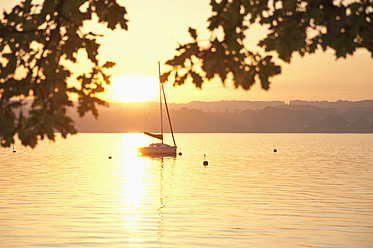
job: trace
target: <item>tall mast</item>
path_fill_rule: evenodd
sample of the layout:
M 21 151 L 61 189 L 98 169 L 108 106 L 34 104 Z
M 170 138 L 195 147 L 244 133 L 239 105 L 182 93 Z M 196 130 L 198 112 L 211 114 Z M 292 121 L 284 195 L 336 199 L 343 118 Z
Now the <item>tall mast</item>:
M 159 74 L 159 81 L 161 90 L 163 93 L 163 98 L 165 102 L 165 104 L 168 120 L 170 128 L 171 133 L 172 135 L 174 146 L 176 146 L 175 138 L 174 137 L 173 130 L 170 117 L 168 106 L 167 104 L 165 92 L 163 84 L 161 81 L 160 74 L 161 76 L 160 71 L 160 63 L 158 60 Z M 163 126 L 162 128 L 162 135 L 163 133 Z M 161 103 L 162 101 L 162 96 L 161 98 Z M 162 119 L 162 115 L 161 113 L 161 117 Z M 162 142 L 163 144 L 163 141 Z
M 161 75 L 160 70 L 160 63 L 158 60 L 159 76 L 159 80 L 160 96 L 160 118 L 161 126 L 162 142 L 163 145 L 163 122 L 162 111 L 163 113 L 162 108 L 162 87 L 160 75 Z
M 175 140 L 172 126 L 169 112 L 167 103 L 166 98 L 166 97 L 165 93 L 164 88 L 162 83 L 162 90 L 165 102 L 166 109 L 169 123 L 170 128 L 173 140 L 174 146 L 176 146 L 176 144 Z

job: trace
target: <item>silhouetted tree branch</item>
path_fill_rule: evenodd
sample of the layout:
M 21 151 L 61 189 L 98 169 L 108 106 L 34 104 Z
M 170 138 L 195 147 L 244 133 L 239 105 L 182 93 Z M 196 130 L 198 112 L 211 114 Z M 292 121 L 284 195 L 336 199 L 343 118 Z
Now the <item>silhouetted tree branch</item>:
M 330 49 L 334 51 L 337 59 L 354 53 L 358 47 L 366 49 L 373 55 L 373 0 L 356 1 L 286 0 L 260 0 L 256 1 L 250 0 L 211 0 L 212 14 L 208 20 L 209 25 L 210 37 L 208 41 L 199 40 L 196 29 L 189 28 L 189 33 L 192 39 L 190 43 L 182 44 L 176 49 L 179 54 L 165 63 L 173 68 L 169 71 L 164 73 L 162 78 L 165 82 L 170 77 L 175 78 L 174 85 L 184 84 L 187 79 L 191 79 L 197 88 L 201 88 L 203 83 L 217 77 L 224 83 L 230 75 L 236 88 L 241 87 L 247 91 L 256 82 L 260 83 L 263 89 L 268 90 L 270 85 L 270 78 L 281 73 L 281 67 L 274 62 L 273 56 L 276 55 L 281 60 L 290 64 L 293 54 L 297 53 L 301 56 L 314 53 L 319 49 L 325 50 Z M 246 41 L 254 37 L 247 37 L 247 31 L 255 24 L 259 24 L 267 29 L 267 36 L 258 42 L 259 51 L 252 51 L 246 46 Z
M 0 24 L 0 136 L 1 146 L 10 146 L 14 141 L 14 137 L 17 133 L 23 145 L 34 147 L 39 139 L 47 138 L 54 141 L 56 131 L 61 133 L 63 137 L 76 133 L 73 121 L 66 113 L 68 107 L 72 107 L 72 97 L 77 96 L 78 102 L 77 108 L 80 116 L 90 111 L 97 118 L 97 105 L 107 105 L 106 102 L 96 97 L 97 93 L 104 91 L 104 85 L 110 84 L 110 76 L 106 74 L 106 70 L 112 68 L 116 63 L 108 61 L 101 66 L 97 58 L 100 45 L 95 38 L 99 35 L 89 31 L 84 31 L 82 27 L 84 22 L 92 19 L 93 15 L 98 16 L 98 22 L 106 24 L 107 28 L 114 30 L 118 25 L 123 29 L 127 30 L 126 10 L 114 0 L 58 0 L 52 1 L 46 0 L 40 4 L 35 4 L 30 0 L 25 0 L 13 8 L 9 13 L 5 12 Z M 92 63 L 93 67 L 89 73 L 84 73 L 76 78 L 80 83 L 80 87 L 71 87 L 67 85 L 67 79 L 73 74 L 64 64 L 65 60 L 77 63 L 77 52 L 82 49 L 86 51 L 88 60 Z M 26 109 L 21 107 L 26 104 L 24 99 L 33 99 L 31 106 Z

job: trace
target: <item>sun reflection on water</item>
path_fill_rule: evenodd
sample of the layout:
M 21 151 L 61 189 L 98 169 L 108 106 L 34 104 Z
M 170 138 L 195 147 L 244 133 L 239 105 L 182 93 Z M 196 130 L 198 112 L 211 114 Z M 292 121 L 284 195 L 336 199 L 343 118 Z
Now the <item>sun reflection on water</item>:
M 143 234 L 145 229 L 149 232 L 153 232 L 157 234 L 157 242 L 161 242 L 164 237 L 164 223 L 165 218 L 164 214 L 166 206 L 166 202 L 164 190 L 164 186 L 165 161 L 171 162 L 172 160 L 157 157 L 153 158 L 138 156 L 136 148 L 144 145 L 144 139 L 143 134 L 132 133 L 123 135 L 123 154 L 123 158 L 119 167 L 121 171 L 122 183 L 119 196 L 123 201 L 122 218 L 123 222 L 122 227 L 131 233 L 131 237 L 126 240 L 130 246 L 140 246 L 149 238 Z M 149 219 L 153 220 L 157 219 L 156 225 L 149 225 Z M 152 209 L 152 214 L 149 214 L 149 209 Z M 144 212 L 148 212 L 145 216 Z
M 123 159 L 120 165 L 122 179 L 123 183 L 121 186 L 121 192 L 119 196 L 123 199 L 123 201 L 125 208 L 123 211 L 124 227 L 132 233 L 136 233 L 141 225 L 141 214 L 139 210 L 141 206 L 144 194 L 144 168 L 145 164 L 143 160 L 138 156 L 136 148 L 142 145 L 143 139 L 141 134 L 133 133 L 123 134 Z
M 142 165 L 130 166 L 132 165 L 128 166 L 125 166 L 125 172 L 124 176 L 125 182 L 123 186 L 122 185 L 123 193 L 123 197 L 125 202 L 129 209 L 131 209 L 135 211 L 139 206 L 140 205 L 143 193 L 143 186 L 142 179 L 144 174 L 143 167 Z

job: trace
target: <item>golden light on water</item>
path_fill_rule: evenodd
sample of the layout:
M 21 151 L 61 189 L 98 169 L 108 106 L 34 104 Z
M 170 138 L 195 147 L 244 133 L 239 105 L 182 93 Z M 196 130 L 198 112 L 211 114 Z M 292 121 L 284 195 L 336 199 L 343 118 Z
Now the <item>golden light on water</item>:
M 2 223 L 0 235 L 1 247 L 46 247 L 52 244 L 56 247 L 100 247 L 196 247 L 202 244 L 216 244 L 220 247 L 269 247 L 273 243 L 279 247 L 317 247 L 321 244 L 336 247 L 364 247 L 372 242 L 371 223 L 372 164 L 372 135 L 362 134 L 201 134 L 177 134 L 178 145 L 183 147 L 183 156 L 163 159 L 137 156 L 136 147 L 149 144 L 142 134 L 97 134 L 81 133 L 66 140 L 62 138 L 52 145 L 44 140 L 35 150 L 19 149 L 14 155 L 9 148 L 0 155 L 4 158 L 0 164 L 1 177 L 0 218 Z M 209 166 L 204 168 L 202 163 L 205 150 L 208 156 Z M 277 153 L 273 154 L 273 143 L 280 149 Z M 234 144 L 234 149 L 227 149 L 227 145 Z M 299 147 L 312 147 L 312 149 L 299 149 Z
M 163 191 L 162 181 L 160 186 L 158 180 L 162 180 L 162 177 L 163 166 L 161 170 L 161 178 L 159 178 L 159 167 L 154 165 L 159 165 L 157 159 L 156 161 L 145 158 L 138 155 L 136 148 L 143 146 L 148 142 L 144 139 L 144 135 L 139 133 L 127 133 L 122 136 L 121 148 L 123 153 L 123 158 L 120 166 L 122 181 L 123 182 L 120 190 L 121 194 L 119 196 L 123 201 L 122 218 L 123 220 L 122 227 L 132 234 L 126 240 L 129 246 L 139 247 L 139 244 L 147 240 L 147 235 L 143 235 L 142 230 L 154 228 L 153 224 L 143 224 L 148 222 L 151 215 L 144 215 L 144 209 L 147 209 L 152 201 L 149 201 L 149 188 L 156 189 L 156 193 L 161 186 L 159 190 Z M 155 194 L 151 194 L 151 198 L 155 197 L 157 203 L 159 196 L 161 202 L 161 206 L 156 208 L 159 213 L 160 214 L 150 218 L 155 218 L 159 217 L 160 219 L 156 224 L 158 238 L 156 239 L 159 243 L 163 237 L 163 216 L 161 216 L 161 212 L 164 205 L 162 197 Z
M 125 156 L 126 160 L 127 159 L 135 160 L 131 162 L 136 162 L 138 163 L 143 161 L 137 157 L 137 150 L 136 148 L 143 146 L 144 146 L 144 134 L 140 133 L 127 133 L 123 135 L 123 152 Z
M 112 79 L 111 86 L 108 86 L 105 91 L 105 95 L 107 96 L 107 100 L 113 102 L 142 102 L 156 100 L 159 95 L 158 82 L 158 78 L 154 77 L 142 76 L 123 76 L 121 77 L 113 77 Z
M 122 136 L 122 142 L 118 143 L 120 153 L 124 156 L 120 157 L 120 161 L 118 165 L 119 169 L 118 173 L 121 178 L 121 184 L 119 188 L 118 197 L 123 204 L 123 208 L 121 208 L 122 226 L 131 233 L 137 233 L 141 227 L 142 219 L 140 211 L 145 189 L 143 184 L 144 180 L 144 160 L 138 157 L 136 148 L 142 145 L 143 139 L 142 134 L 132 133 L 127 133 Z M 126 240 L 131 244 L 143 241 L 137 237 Z
M 132 211 L 136 211 L 136 210 L 141 203 L 143 192 L 143 188 L 142 179 L 144 174 L 143 167 L 142 165 L 138 165 L 132 166 L 131 165 L 125 167 L 125 182 L 126 182 L 123 186 L 123 198 L 128 208 Z
M 129 210 L 135 212 L 141 203 L 142 198 L 144 189 L 143 188 L 144 165 L 144 161 L 138 157 L 136 148 L 142 146 L 142 134 L 132 133 L 134 134 L 125 134 L 123 137 L 123 150 L 124 156 L 122 168 L 123 170 L 124 183 L 122 187 L 123 191 L 122 196 Z

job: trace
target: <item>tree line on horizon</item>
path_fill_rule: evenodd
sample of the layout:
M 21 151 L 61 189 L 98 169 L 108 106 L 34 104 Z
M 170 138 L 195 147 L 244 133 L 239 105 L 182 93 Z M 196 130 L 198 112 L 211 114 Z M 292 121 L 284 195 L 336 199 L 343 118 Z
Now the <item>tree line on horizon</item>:
M 176 133 L 258 133 L 364 133 L 373 133 L 373 100 L 354 102 L 345 101 L 329 102 L 319 102 L 293 101 L 288 104 L 274 104 L 275 102 L 246 102 L 247 108 L 237 109 L 217 108 L 222 102 L 208 103 L 198 102 L 199 109 L 195 107 L 196 102 L 188 104 L 170 104 L 172 121 Z M 116 104 L 109 109 L 101 111 L 101 115 L 98 120 L 88 117 L 82 119 L 74 118 L 79 132 L 110 132 L 117 133 L 149 131 L 158 133 L 160 129 L 158 107 L 149 108 L 144 104 Z M 250 103 L 255 106 L 261 103 L 263 107 L 256 107 L 250 108 Z M 227 107 L 236 101 L 226 101 Z M 203 105 L 210 106 L 204 108 Z

